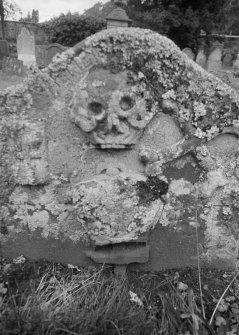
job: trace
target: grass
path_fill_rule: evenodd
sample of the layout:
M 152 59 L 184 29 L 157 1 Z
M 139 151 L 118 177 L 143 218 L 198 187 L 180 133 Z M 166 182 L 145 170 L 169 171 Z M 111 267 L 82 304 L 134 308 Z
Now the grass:
M 157 273 L 140 273 L 128 272 L 126 277 L 118 277 L 114 275 L 112 268 L 108 267 L 86 269 L 58 264 L 52 264 L 46 261 L 36 262 L 21 259 L 10 263 L 5 260 L 1 261 L 0 296 L 0 324 L 1 334 L 6 335 L 10 334 L 39 335 L 43 334 L 52 335 L 64 334 L 97 335 L 120 335 L 131 334 L 154 335 L 158 334 L 171 335 L 187 335 L 226 334 L 225 328 L 230 331 L 238 327 L 232 314 L 230 306 L 222 312 L 221 301 L 214 314 L 214 320 L 227 320 L 227 329 L 224 324 L 217 326 L 213 320 L 212 326 L 205 320 L 209 320 L 222 293 L 232 301 L 235 309 L 238 300 L 237 293 L 233 292 L 231 281 L 233 274 L 218 271 L 202 271 L 202 284 L 207 280 L 209 287 L 216 278 L 222 280 L 216 282 L 216 286 L 202 292 L 205 306 L 206 319 L 202 315 L 202 310 L 200 306 L 200 291 L 198 287 L 197 269 L 187 269 L 181 272 L 169 271 Z M 235 278 L 233 284 L 238 285 Z M 228 286 L 227 293 L 224 286 Z M 224 332 L 218 332 L 221 328 Z M 222 276 L 226 274 L 226 279 Z

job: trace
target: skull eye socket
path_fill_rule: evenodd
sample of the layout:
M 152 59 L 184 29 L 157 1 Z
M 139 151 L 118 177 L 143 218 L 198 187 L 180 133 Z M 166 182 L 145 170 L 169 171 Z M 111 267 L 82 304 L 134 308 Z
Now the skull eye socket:
M 120 102 L 120 106 L 122 110 L 126 111 L 130 109 L 134 106 L 134 100 L 129 96 L 126 96 L 122 97 Z
M 101 103 L 95 102 L 90 102 L 88 106 L 90 111 L 94 114 L 98 114 L 102 113 L 103 109 L 103 107 Z

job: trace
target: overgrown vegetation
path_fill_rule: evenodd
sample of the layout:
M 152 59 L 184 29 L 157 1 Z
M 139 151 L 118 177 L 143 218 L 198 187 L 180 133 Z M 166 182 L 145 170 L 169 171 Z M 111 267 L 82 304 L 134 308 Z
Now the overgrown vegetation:
M 205 318 L 202 317 L 202 309 L 198 282 L 197 269 L 187 269 L 179 272 L 173 271 L 167 271 L 156 273 L 140 273 L 128 272 L 126 277 L 118 277 L 113 273 L 113 269 L 109 267 L 83 269 L 69 265 L 54 264 L 44 261 L 33 262 L 20 257 L 9 264 L 4 258 L 1 262 L 0 293 L 0 327 L 2 335 L 13 334 L 43 334 L 54 335 L 62 334 L 101 335 L 122 334 L 151 335 L 156 334 L 177 335 L 237 334 L 239 319 L 239 308 L 238 283 L 235 279 L 232 286 L 230 282 L 234 274 L 216 270 L 202 270 L 203 296 Z M 228 284 L 228 289 L 215 310 L 216 304 Z M 215 311 L 211 325 L 208 322 Z
M 0 15 L 1 25 L 2 35 L 2 39 L 5 39 L 5 19 L 8 18 L 13 18 L 16 13 L 21 13 L 21 10 L 15 2 L 11 0 L 0 0 Z

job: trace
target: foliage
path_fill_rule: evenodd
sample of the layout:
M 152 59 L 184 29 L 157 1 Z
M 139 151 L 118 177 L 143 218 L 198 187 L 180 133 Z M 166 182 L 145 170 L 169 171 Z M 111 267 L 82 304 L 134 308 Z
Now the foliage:
M 178 45 L 182 48 L 186 46 L 190 47 L 193 49 L 197 49 L 197 41 L 202 30 L 209 34 L 217 28 L 220 17 L 222 17 L 221 7 L 224 1 L 222 0 L 175 0 L 156 0 L 152 1 L 148 0 L 142 2 L 142 0 L 129 0 L 127 11 L 129 16 L 133 21 L 133 25 L 151 29 L 165 35 L 173 40 Z
M 21 13 L 21 9 L 19 7 L 14 1 L 10 0 L 0 0 L 0 16 L 2 19 L 2 14 L 6 20 L 6 18 L 14 18 L 15 14 L 17 13 Z
M 10 0 L 0 0 L 0 15 L 2 31 L 2 38 L 5 39 L 5 29 L 4 22 L 6 18 L 14 18 L 14 15 L 17 13 L 21 13 L 21 11 L 20 9 L 14 1 Z
M 102 30 L 105 26 L 105 22 L 91 17 L 87 17 L 81 16 L 77 13 L 69 13 L 65 14 L 62 14 L 58 17 L 54 18 L 47 22 L 41 25 L 44 29 L 49 37 L 49 41 L 52 43 L 59 43 L 65 46 L 69 46 L 69 47 L 73 46 L 77 43 L 89 36 L 96 33 L 98 31 Z
M 239 4 L 238 0 L 129 0 L 126 9 L 128 15 L 132 21 L 133 26 L 150 29 L 167 36 L 175 42 L 180 48 L 190 47 L 196 51 L 200 42 L 200 36 L 201 32 L 205 32 L 208 36 L 213 33 L 232 34 L 239 34 Z M 114 4 L 110 1 L 103 5 L 99 2 L 84 13 L 84 16 L 105 19 L 113 9 Z

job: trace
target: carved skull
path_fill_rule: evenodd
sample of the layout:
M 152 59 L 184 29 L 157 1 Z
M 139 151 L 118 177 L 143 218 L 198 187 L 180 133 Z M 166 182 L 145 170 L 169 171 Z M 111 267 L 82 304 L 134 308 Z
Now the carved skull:
M 153 115 L 152 111 L 146 109 L 146 93 L 136 85 L 129 83 L 129 73 L 126 71 L 114 74 L 105 69 L 92 69 L 86 77 L 81 80 L 77 87 L 73 97 L 71 112 L 71 120 L 85 132 L 89 135 L 91 142 L 103 149 L 113 148 L 118 149 L 128 148 L 134 145 L 140 135 L 142 130 L 151 119 Z

